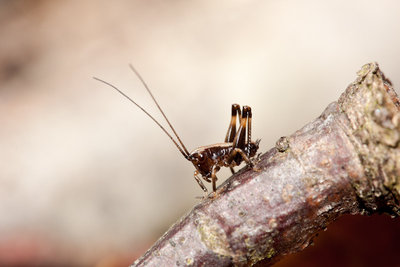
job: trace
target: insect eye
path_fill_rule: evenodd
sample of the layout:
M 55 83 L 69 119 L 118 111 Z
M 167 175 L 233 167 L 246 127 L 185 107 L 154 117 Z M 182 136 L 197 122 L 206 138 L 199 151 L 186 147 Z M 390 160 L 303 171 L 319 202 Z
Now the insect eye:
M 198 160 L 199 162 L 203 162 L 205 159 L 204 155 L 201 153 L 199 153 L 198 156 Z

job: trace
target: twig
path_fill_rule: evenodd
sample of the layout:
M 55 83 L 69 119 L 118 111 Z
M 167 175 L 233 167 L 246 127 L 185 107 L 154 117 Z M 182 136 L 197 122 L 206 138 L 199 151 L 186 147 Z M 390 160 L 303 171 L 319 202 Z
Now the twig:
M 290 136 L 281 138 L 273 149 L 263 155 L 257 165 L 259 172 L 246 168 L 234 175 L 218 188 L 216 197 L 206 199 L 196 206 L 173 226 L 139 259 L 131 266 L 250 266 L 258 263 L 257 266 L 269 266 L 287 254 L 299 251 L 307 247 L 317 233 L 342 214 L 367 214 L 384 212 L 394 216 L 400 215 L 400 102 L 388 79 L 386 79 L 375 62 L 363 66 L 359 72 L 356 81 L 351 84 L 337 101 L 329 105 L 321 116 Z

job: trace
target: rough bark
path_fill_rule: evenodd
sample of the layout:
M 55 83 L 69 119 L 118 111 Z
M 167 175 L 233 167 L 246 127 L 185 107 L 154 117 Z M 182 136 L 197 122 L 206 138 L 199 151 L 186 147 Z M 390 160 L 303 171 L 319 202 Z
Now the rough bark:
M 216 196 L 203 200 L 173 226 L 137 261 L 131 266 L 251 266 L 255 264 L 259 266 L 269 266 L 287 254 L 296 252 L 306 248 L 316 234 L 342 214 L 358 214 L 385 213 L 395 216 L 400 215 L 400 102 L 388 79 L 386 79 L 375 62 L 363 66 L 354 82 L 348 86 L 337 102 L 331 103 L 318 118 L 290 136 L 282 137 L 273 149 L 262 155 L 257 167 L 262 170 L 258 172 L 247 168 L 234 175 L 218 188 Z

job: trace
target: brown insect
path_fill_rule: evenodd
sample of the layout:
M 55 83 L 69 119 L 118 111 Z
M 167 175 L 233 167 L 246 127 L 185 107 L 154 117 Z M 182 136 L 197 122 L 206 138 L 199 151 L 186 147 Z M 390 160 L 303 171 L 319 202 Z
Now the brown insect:
M 125 97 L 139 108 L 159 126 L 172 141 L 185 158 L 191 162 L 195 167 L 194 178 L 205 193 L 207 193 L 207 189 L 200 178 L 199 175 L 207 182 L 212 182 L 212 186 L 214 193 L 216 190 L 216 183 L 217 179 L 216 174 L 222 167 L 229 167 L 232 173 L 234 173 L 233 167 L 240 165 L 244 161 L 249 167 L 255 168 L 252 159 L 256 154 L 259 147 L 260 139 L 252 143 L 251 138 L 252 112 L 250 106 L 243 106 L 241 113 L 239 104 L 232 104 L 232 116 L 224 142 L 206 146 L 199 147 L 191 152 L 188 151 L 158 103 L 142 77 L 134 67 L 130 65 L 131 69 L 143 84 L 173 132 L 178 141 L 176 141 L 166 129 L 151 115 L 142 107 L 115 86 L 101 79 L 95 77 L 93 78 L 113 88 Z M 236 123 L 238 119 L 240 124 L 238 130 L 236 130 Z

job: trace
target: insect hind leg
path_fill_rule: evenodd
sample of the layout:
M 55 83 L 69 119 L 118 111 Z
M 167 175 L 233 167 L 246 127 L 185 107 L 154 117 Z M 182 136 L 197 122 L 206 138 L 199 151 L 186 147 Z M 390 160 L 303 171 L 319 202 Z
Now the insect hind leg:
M 254 167 L 254 163 L 252 161 L 246 154 L 243 150 L 239 148 L 235 148 L 230 155 L 228 159 L 229 162 L 231 162 L 236 158 L 237 154 L 241 154 L 240 155 L 244 161 L 245 161 L 247 165 L 253 168 Z
M 241 119 L 240 124 L 238 131 L 233 140 L 233 149 L 238 148 L 244 150 L 246 145 L 246 129 L 247 131 L 247 142 L 251 142 L 251 133 L 250 134 L 248 130 L 248 125 L 251 132 L 251 109 L 249 106 L 243 106 Z
M 225 143 L 229 142 L 233 142 L 234 139 L 236 134 L 236 128 L 237 116 L 239 116 L 239 123 L 241 120 L 240 105 L 236 104 L 232 104 L 232 110 L 231 121 L 229 125 L 227 133 L 224 141 Z

